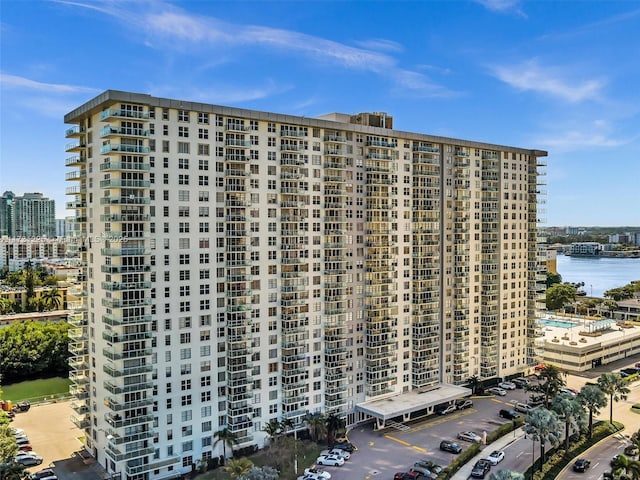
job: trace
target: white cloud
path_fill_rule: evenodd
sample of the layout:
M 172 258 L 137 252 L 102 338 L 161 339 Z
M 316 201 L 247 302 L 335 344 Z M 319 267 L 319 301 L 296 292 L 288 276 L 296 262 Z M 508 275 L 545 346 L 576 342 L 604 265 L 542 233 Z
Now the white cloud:
M 436 85 L 421 73 L 400 69 L 394 56 L 373 50 L 398 51 L 402 48 L 398 43 L 378 38 L 360 43 L 366 48 L 359 48 L 331 40 L 295 31 L 255 25 L 232 24 L 213 17 L 193 15 L 177 7 L 160 2 L 138 2 L 129 5 L 138 10 L 125 15 L 118 7 L 118 2 L 102 4 L 101 8 L 95 8 L 93 4 L 85 4 L 78 2 L 68 2 L 63 0 L 60 3 L 97 10 L 119 19 L 124 26 L 147 32 L 149 38 L 143 41 L 146 45 L 167 51 L 172 49 L 184 51 L 197 51 L 201 53 L 203 49 L 215 48 L 218 55 L 221 46 L 227 48 L 226 54 L 231 55 L 227 47 L 259 47 L 286 55 L 301 55 L 313 58 L 317 62 L 327 62 L 340 65 L 344 68 L 370 72 L 400 81 L 399 86 L 421 96 L 441 96 L 455 94 L 443 86 Z
M 572 82 L 566 79 L 569 74 L 565 69 L 554 67 L 542 67 L 535 59 L 515 65 L 507 65 L 491 67 L 492 74 L 501 81 L 521 91 L 534 91 L 552 95 L 566 101 L 575 103 L 598 98 L 601 90 L 604 85 L 603 81 L 595 79 L 576 81 Z
M 40 82 L 22 77 L 8 74 L 0 73 L 0 85 L 4 88 L 15 88 L 32 90 L 53 93 L 59 93 L 63 94 L 70 93 L 95 93 L 100 91 L 99 89 L 72 85 L 45 83 Z
M 640 135 L 636 135 L 629 138 L 616 138 L 611 134 L 615 130 L 607 120 L 597 119 L 583 125 L 577 125 L 573 128 L 563 131 L 559 128 L 558 130 L 546 135 L 539 136 L 535 142 L 545 148 L 555 152 L 570 151 L 576 151 L 594 148 L 614 148 L 632 143 L 640 138 Z
M 247 101 L 252 101 L 283 93 L 289 90 L 290 86 L 278 84 L 270 81 L 266 85 L 258 87 L 244 86 L 235 86 L 223 85 L 209 86 L 205 89 L 199 88 L 186 89 L 182 86 L 178 87 L 150 87 L 150 93 L 155 96 L 164 96 L 178 98 L 188 98 L 190 100 L 216 104 L 235 104 Z
M 503 13 L 514 14 L 521 17 L 526 18 L 526 14 L 522 11 L 521 6 L 521 0 L 473 0 L 475 1 L 489 10 L 494 12 Z
M 385 39 L 371 39 L 367 40 L 355 41 L 356 45 L 366 49 L 376 50 L 383 51 L 400 52 L 404 50 L 404 47 L 399 43 L 391 40 Z

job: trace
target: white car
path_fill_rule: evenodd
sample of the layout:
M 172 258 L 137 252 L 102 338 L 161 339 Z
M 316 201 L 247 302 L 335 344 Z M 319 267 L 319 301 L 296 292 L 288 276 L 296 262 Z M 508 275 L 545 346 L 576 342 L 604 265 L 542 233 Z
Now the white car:
M 498 388 L 499 387 L 506 390 L 514 390 L 517 388 L 515 383 L 506 381 L 498 384 Z
M 504 396 L 507 394 L 507 391 L 501 388 L 497 387 L 492 387 L 487 390 L 487 392 L 488 392 L 495 395 Z
M 536 407 L 533 407 L 525 403 L 523 403 L 517 402 L 514 408 L 517 412 L 526 413 L 524 414 L 528 413 L 534 409 Z
M 316 469 L 315 465 L 304 470 L 304 475 L 307 476 L 314 476 L 318 478 L 319 479 L 330 480 L 331 478 L 331 473 L 328 472 L 317 468 Z
M 43 462 L 43 458 L 35 453 L 33 452 L 20 452 L 15 456 L 14 461 L 19 464 L 26 467 L 32 466 L 39 465 Z
M 304 474 L 303 476 L 299 476 L 296 480 L 327 480 L 326 478 L 317 474 L 310 473 L 308 474 Z
M 317 465 L 336 466 L 340 466 L 344 465 L 345 461 L 343 458 L 335 455 L 322 455 L 317 458 L 316 463 Z
M 494 466 L 501 462 L 504 459 L 505 455 L 503 451 L 494 451 L 486 457 L 486 460 L 490 462 Z
M 11 426 L 10 430 L 15 437 L 20 436 L 25 436 L 26 438 L 26 434 L 24 430 L 20 428 L 12 427 Z
M 439 412 L 441 416 L 442 415 L 446 415 L 454 412 L 458 409 L 457 408 L 455 404 L 452 404 L 448 405 Z
M 320 455 L 325 456 L 333 455 L 337 456 L 342 457 L 345 461 L 350 459 L 351 455 L 349 452 L 340 449 L 334 448 L 335 449 L 321 451 Z
M 457 436 L 458 439 L 467 441 L 475 443 L 481 443 L 482 439 L 483 438 L 474 432 L 470 431 L 463 431 L 465 432 L 460 432 Z

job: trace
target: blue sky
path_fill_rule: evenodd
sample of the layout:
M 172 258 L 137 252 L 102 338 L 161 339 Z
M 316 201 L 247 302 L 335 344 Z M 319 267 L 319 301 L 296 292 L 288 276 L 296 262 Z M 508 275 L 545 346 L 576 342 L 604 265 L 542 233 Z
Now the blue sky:
M 546 225 L 640 225 L 640 3 L 636 1 L 520 1 L 516 0 L 386 1 L 126 1 L 59 1 L 9 0 L 0 4 L 0 191 L 39 191 L 56 200 L 59 219 L 65 215 L 65 145 L 63 115 L 104 90 L 118 89 L 174 98 L 307 116 L 336 112 L 385 111 L 393 115 L 396 129 L 523 147 L 548 150 Z

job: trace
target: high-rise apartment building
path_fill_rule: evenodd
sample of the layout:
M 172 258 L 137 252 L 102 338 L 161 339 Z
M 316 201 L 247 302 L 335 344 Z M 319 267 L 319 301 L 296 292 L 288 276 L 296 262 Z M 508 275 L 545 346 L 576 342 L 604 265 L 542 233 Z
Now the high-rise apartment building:
M 55 215 L 55 201 L 44 197 L 41 193 L 25 193 L 22 197 L 16 196 L 11 192 L 5 192 L 0 199 L 0 236 L 33 238 L 38 237 L 54 238 L 56 234 Z
M 75 423 L 86 431 L 87 448 L 109 472 L 134 480 L 169 478 L 189 469 L 200 459 L 222 454 L 222 444 L 213 447 L 214 433 L 228 427 L 242 445 L 263 445 L 266 435 L 261 428 L 271 419 L 289 419 L 300 429 L 307 412 L 338 413 L 351 425 L 376 417 L 378 423 L 427 411 L 468 391 L 462 386 L 474 374 L 482 379 L 522 374 L 534 361 L 532 338 L 534 315 L 543 290 L 545 254 L 538 237 L 541 160 L 547 152 L 393 130 L 391 115 L 372 113 L 307 118 L 169 99 L 109 90 L 67 114 L 69 151 L 69 207 L 77 210 L 73 234 L 87 275 L 79 275 L 77 312 L 71 316 Z

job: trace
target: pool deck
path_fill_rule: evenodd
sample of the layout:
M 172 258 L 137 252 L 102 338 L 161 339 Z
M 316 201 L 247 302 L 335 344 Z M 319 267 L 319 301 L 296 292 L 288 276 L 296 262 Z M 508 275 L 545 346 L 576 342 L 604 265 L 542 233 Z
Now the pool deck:
M 624 328 L 614 322 L 610 327 L 595 334 L 589 332 L 589 326 L 602 319 L 595 320 L 545 316 L 539 320 L 545 320 L 576 323 L 573 327 L 562 327 L 542 324 L 537 328 L 535 341 L 536 349 L 544 351 L 541 362 L 553 364 L 567 371 L 583 371 L 593 367 L 592 361 L 603 365 L 635 354 L 640 353 L 640 326 L 628 325 Z

